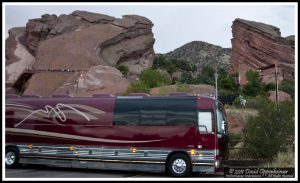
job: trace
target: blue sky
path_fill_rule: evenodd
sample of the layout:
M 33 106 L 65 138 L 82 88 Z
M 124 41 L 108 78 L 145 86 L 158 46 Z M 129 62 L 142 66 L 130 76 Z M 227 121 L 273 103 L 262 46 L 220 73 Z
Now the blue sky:
M 132 4 L 124 3 L 116 5 L 108 4 L 91 4 L 87 3 L 83 4 L 66 4 L 53 3 L 45 5 L 41 4 L 23 3 L 18 5 L 12 4 L 5 4 L 4 8 L 5 12 L 4 16 L 5 24 L 5 34 L 7 37 L 7 31 L 13 27 L 25 26 L 29 19 L 38 18 L 45 13 L 58 15 L 63 14 L 69 14 L 76 10 L 83 10 L 92 12 L 105 14 L 119 18 L 127 14 L 135 14 L 147 17 L 154 23 L 153 32 L 156 39 L 154 49 L 156 53 L 165 53 L 173 50 L 191 41 L 202 41 L 228 48 L 231 47 L 231 40 L 232 36 L 231 27 L 235 18 L 241 18 L 253 21 L 261 22 L 275 26 L 279 28 L 283 37 L 295 34 L 296 24 L 297 4 L 285 3 L 253 3 L 243 4 L 215 3 L 211 4 L 203 3 L 183 4 L 179 3 L 171 4 L 158 3 L 154 4 L 147 4 L 143 3 Z

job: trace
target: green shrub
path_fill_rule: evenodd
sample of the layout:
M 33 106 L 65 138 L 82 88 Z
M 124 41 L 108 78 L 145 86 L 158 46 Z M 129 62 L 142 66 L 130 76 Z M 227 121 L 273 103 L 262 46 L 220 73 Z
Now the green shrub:
M 293 99 L 295 95 L 295 82 L 286 80 L 283 80 L 279 85 L 279 89 L 286 92 L 292 96 Z
M 125 95 L 128 95 L 130 93 L 149 93 L 150 89 L 143 81 L 135 81 L 137 82 L 133 82 L 129 87 L 125 93 Z
M 264 87 L 264 91 L 267 93 L 269 91 L 274 91 L 276 88 L 274 83 L 267 83 L 269 84 L 264 84 L 263 87 Z
M 277 109 L 275 104 L 271 102 L 262 101 L 257 104 L 259 112 L 257 116 L 250 116 L 247 121 L 244 137 L 245 141 L 246 153 L 254 157 L 259 158 L 270 158 L 286 148 L 286 145 L 293 144 L 294 138 L 294 125 L 295 121 L 294 116 L 294 107 L 293 103 L 285 101 L 280 103 Z
M 196 65 L 188 61 L 180 59 L 171 59 L 171 63 L 175 66 L 176 69 L 179 69 L 183 71 L 188 71 L 186 72 L 192 71 L 192 72 L 197 70 L 197 69 Z
M 263 85 L 261 76 L 260 76 L 258 72 L 250 70 L 246 73 L 246 76 L 248 83 L 244 86 L 242 90 L 243 94 L 248 96 L 252 96 L 254 97 L 258 95 L 262 95 L 265 94 Z
M 202 69 L 201 74 L 197 77 L 197 81 L 200 83 L 206 84 L 215 85 L 215 75 L 214 77 L 215 70 L 212 68 L 208 66 L 204 66 Z
M 233 106 L 237 107 L 241 107 L 242 106 L 240 100 L 240 98 L 238 97 L 233 101 L 232 105 L 233 103 Z
M 234 78 L 229 75 L 227 75 L 223 77 L 219 77 L 218 80 L 218 87 L 221 89 L 228 91 L 234 91 L 235 87 L 235 82 Z
M 224 68 L 220 68 L 218 71 L 218 87 L 220 90 L 227 91 L 227 93 L 237 93 L 237 90 L 239 86 L 237 81 L 236 81 L 235 77 L 234 77 L 227 72 Z
M 177 70 L 189 72 L 191 71 L 193 72 L 197 70 L 197 69 L 196 65 L 188 61 L 180 59 L 168 59 L 162 55 L 161 55 L 157 57 L 156 57 L 153 62 L 152 69 L 158 69 L 158 68 L 162 69 L 167 70 L 168 73 L 172 74 Z
M 188 84 L 192 84 L 193 80 L 193 79 L 192 75 L 188 72 L 183 72 L 181 76 L 180 82 L 183 83 Z
M 140 80 L 144 82 L 149 88 L 153 88 L 155 87 L 162 86 L 166 85 L 171 84 L 171 81 L 169 77 L 159 73 L 158 71 L 151 69 L 147 69 L 142 72 L 140 76 Z
M 270 102 L 266 96 L 262 95 L 259 95 L 255 97 L 247 96 L 249 97 L 245 97 L 246 102 L 246 106 L 245 107 L 249 108 L 258 109 L 262 107 L 267 103 L 271 103 Z
M 125 76 L 127 76 L 129 71 L 129 70 L 128 66 L 124 65 L 117 65 L 116 68 Z

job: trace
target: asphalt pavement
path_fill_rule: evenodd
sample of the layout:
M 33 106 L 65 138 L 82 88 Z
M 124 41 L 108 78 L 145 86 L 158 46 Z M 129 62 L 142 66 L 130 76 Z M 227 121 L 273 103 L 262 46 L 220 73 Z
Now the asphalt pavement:
M 51 167 L 39 165 L 22 165 L 17 168 L 11 169 L 5 169 L 5 178 L 9 179 L 10 178 L 63 178 L 61 179 L 70 178 L 105 178 L 103 179 L 110 178 L 174 178 L 169 175 L 162 173 L 137 172 L 129 171 L 121 171 L 103 170 L 87 169 L 69 168 L 65 168 Z M 224 175 L 205 175 L 197 173 L 193 173 L 190 178 L 222 178 Z

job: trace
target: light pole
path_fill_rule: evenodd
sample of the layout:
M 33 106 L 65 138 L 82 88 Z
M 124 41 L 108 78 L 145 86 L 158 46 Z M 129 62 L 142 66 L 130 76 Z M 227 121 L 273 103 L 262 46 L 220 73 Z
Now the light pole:
M 217 82 L 218 78 L 218 66 L 220 58 L 220 56 L 217 56 L 215 67 L 215 99 L 218 100 L 218 80 Z
M 217 64 L 216 62 L 215 71 L 215 105 L 218 110 L 218 98 L 217 87 L 218 89 L 217 84 L 218 75 L 217 72 Z M 217 128 L 218 130 L 217 125 L 215 122 L 214 129 L 215 127 L 214 138 L 217 139 Z M 217 147 L 217 142 L 215 140 L 215 155 L 214 157 L 216 161 L 217 153 L 217 149 L 216 151 Z M 218 122 L 219 115 L 218 117 L 218 112 L 216 114 L 217 120 Z
M 216 68 L 215 77 L 215 97 L 217 101 L 218 99 L 218 81 L 217 83 L 218 77 L 217 70 Z

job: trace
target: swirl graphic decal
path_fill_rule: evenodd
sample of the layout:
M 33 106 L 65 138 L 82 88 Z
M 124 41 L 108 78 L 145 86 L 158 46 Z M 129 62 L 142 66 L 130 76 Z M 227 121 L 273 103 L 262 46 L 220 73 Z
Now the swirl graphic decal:
M 59 125 L 64 125 L 61 123 L 66 122 L 67 118 L 66 114 L 73 114 L 70 118 L 74 118 L 74 117 L 74 113 L 76 115 L 82 116 L 85 120 L 90 121 L 94 119 L 99 119 L 93 115 L 86 113 L 83 112 L 77 109 L 83 109 L 90 112 L 91 113 L 98 114 L 102 114 L 106 112 L 93 107 L 77 104 L 69 104 L 57 103 L 55 107 L 48 105 L 45 106 L 44 109 L 32 110 L 35 108 L 33 107 L 28 105 L 16 103 L 7 103 L 6 105 L 6 109 L 13 110 L 17 110 L 21 112 L 22 112 L 22 114 L 14 115 L 16 116 L 10 115 L 6 116 L 6 118 L 21 118 L 22 120 L 18 123 L 13 126 L 17 127 L 24 123 L 27 119 L 38 120 L 53 123 Z M 49 117 L 53 118 L 50 120 L 44 118 L 49 118 Z M 29 113 L 28 115 L 24 115 L 23 113 Z M 56 120 L 57 117 L 60 120 Z

